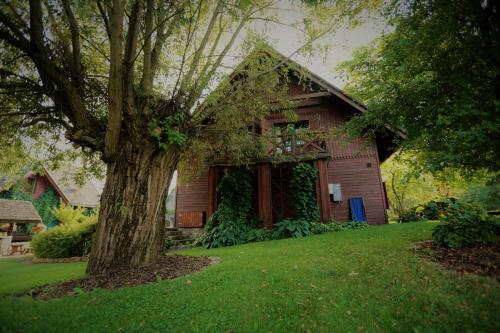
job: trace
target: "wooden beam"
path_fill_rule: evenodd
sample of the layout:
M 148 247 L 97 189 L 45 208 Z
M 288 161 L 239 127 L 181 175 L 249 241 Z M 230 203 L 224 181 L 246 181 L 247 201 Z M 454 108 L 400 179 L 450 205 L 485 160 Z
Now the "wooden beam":
M 307 99 L 322 97 L 330 96 L 333 94 L 329 92 L 316 92 L 314 93 L 301 94 L 297 95 L 289 96 L 288 100 L 289 99 L 291 101 Z
M 268 163 L 261 163 L 257 165 L 258 179 L 258 201 L 259 215 L 260 219 L 264 222 L 264 227 L 267 229 L 272 229 L 273 225 L 272 216 L 272 204 L 271 181 L 271 165 Z
M 217 195 L 217 190 L 216 190 L 218 179 L 218 171 L 217 167 L 213 166 L 209 166 L 208 177 L 208 198 L 207 217 L 206 215 L 207 220 L 211 217 L 216 210 L 218 206 Z
M 318 172 L 318 176 L 316 182 L 316 196 L 318 204 L 320 215 L 320 222 L 325 223 L 331 218 L 331 209 L 329 193 L 328 188 L 328 168 L 326 159 L 317 159 L 319 160 L 314 160 L 313 165 L 317 168 Z

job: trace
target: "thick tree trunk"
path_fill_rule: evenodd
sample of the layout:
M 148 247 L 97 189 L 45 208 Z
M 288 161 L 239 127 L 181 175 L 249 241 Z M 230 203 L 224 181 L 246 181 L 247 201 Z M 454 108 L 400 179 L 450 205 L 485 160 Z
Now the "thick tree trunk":
M 111 268 L 124 265 L 135 266 L 144 263 L 152 262 L 158 259 L 162 252 L 164 238 L 166 199 L 168 187 L 177 164 L 178 152 L 174 149 L 160 152 L 152 147 L 133 148 L 132 145 L 125 146 L 120 152 L 118 157 L 112 162 L 108 164 L 108 173 L 101 199 L 100 212 L 95 241 L 92 248 L 87 269 L 87 273 L 94 274 L 103 273 Z

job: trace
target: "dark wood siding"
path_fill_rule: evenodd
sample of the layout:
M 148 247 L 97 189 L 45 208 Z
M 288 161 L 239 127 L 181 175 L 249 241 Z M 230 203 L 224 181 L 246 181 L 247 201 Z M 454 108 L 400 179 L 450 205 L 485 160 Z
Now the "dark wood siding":
M 187 183 L 182 181 L 182 170 L 178 170 L 178 181 L 176 203 L 176 221 L 179 221 L 179 213 L 196 212 L 203 212 L 205 216 L 208 208 L 208 174 L 205 173 L 198 177 L 190 179 Z
M 369 224 L 379 224 L 388 223 L 385 208 L 387 203 L 384 195 L 376 144 L 361 137 L 354 140 L 350 140 L 339 138 L 333 139 L 327 142 L 331 158 L 328 162 L 327 169 L 327 175 L 328 183 L 339 183 L 341 186 L 343 202 L 339 203 L 330 202 L 330 213 L 337 220 L 341 221 L 350 219 L 348 199 L 353 196 L 362 196 L 364 203 Z M 299 120 L 308 120 L 312 130 L 320 129 L 325 131 L 344 125 L 353 111 L 349 105 L 335 97 L 314 97 L 302 103 L 297 110 Z M 177 212 L 198 211 L 207 212 L 208 204 L 208 175 L 204 174 L 196 179 L 191 180 L 189 184 L 179 185 L 177 195 Z M 276 114 L 261 122 L 263 132 L 271 130 L 274 124 L 287 121 L 284 117 Z M 290 95 L 310 94 L 310 89 L 303 90 L 297 82 L 291 82 Z

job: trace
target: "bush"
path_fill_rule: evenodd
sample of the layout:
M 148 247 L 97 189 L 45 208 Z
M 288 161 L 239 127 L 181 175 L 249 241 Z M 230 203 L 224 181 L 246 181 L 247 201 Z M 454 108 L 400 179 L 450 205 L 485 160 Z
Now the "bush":
M 399 222 L 402 223 L 419 221 L 428 220 L 436 220 L 446 215 L 449 209 L 458 203 L 455 198 L 446 198 L 441 201 L 436 201 L 432 200 L 424 204 L 419 204 L 403 212 L 399 218 Z
M 174 241 L 172 240 L 173 239 L 165 238 L 163 246 L 163 252 L 166 252 L 171 249 L 174 245 Z
M 76 223 L 80 223 L 84 221 L 87 217 L 85 214 L 85 209 L 80 207 L 75 207 L 68 205 L 61 201 L 59 207 L 51 208 L 50 211 L 60 224 L 65 225 Z
M 310 229 L 312 234 L 320 234 L 328 232 L 336 232 L 344 230 L 342 226 L 342 224 L 338 223 L 333 220 L 331 220 L 324 224 L 323 223 L 311 222 L 310 225 Z
M 368 224 L 365 222 L 359 222 L 349 221 L 347 222 L 341 223 L 341 226 L 343 230 L 350 230 L 359 229 L 363 229 L 368 227 Z
M 35 256 L 41 258 L 61 258 L 88 255 L 95 235 L 96 225 L 95 223 L 73 223 L 75 224 L 62 225 L 55 227 L 45 232 L 40 233 L 34 236 L 31 243 Z
M 311 234 L 310 228 L 310 223 L 306 220 L 302 219 L 290 220 L 286 219 L 278 222 L 274 225 L 273 232 L 275 238 L 277 239 L 281 238 L 296 237 L 294 238 L 307 236 Z
M 274 239 L 274 233 L 271 231 L 267 230 L 263 228 L 253 228 L 255 229 L 250 229 L 247 233 L 247 242 L 258 242 L 263 241 L 270 240 Z
M 456 203 L 449 208 L 447 215 L 442 218 L 440 224 L 434 228 L 432 235 L 433 240 L 440 246 L 455 248 L 459 248 L 476 245 L 493 243 L 497 240 L 495 233 L 497 228 L 494 221 L 478 206 L 471 204 L 462 204 Z

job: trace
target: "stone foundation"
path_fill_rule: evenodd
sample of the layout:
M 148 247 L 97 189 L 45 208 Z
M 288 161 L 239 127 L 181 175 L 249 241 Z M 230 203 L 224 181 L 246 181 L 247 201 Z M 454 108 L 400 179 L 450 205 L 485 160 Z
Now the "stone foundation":
M 190 235 L 188 236 L 192 239 L 196 239 L 203 235 L 205 232 L 204 228 L 177 228 L 185 235 Z

